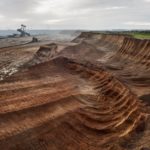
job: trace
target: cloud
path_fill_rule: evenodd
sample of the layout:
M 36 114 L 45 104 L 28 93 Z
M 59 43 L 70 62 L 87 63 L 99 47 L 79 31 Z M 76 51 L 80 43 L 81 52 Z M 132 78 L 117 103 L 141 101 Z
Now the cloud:
M 13 19 L 12 20 L 12 21 L 17 22 L 23 22 L 21 23 L 25 22 L 28 22 L 30 20 L 26 18 L 15 18 Z
M 3 19 L 4 17 L 5 16 L 0 14 L 0 19 Z
M 65 19 L 50 19 L 52 20 L 47 20 L 43 23 L 48 24 L 55 24 L 65 21 Z
M 150 0 L 143 0 L 146 2 L 150 2 Z
M 37 6 L 33 8 L 32 12 L 35 13 L 40 14 L 44 14 L 48 12 L 49 12 L 51 3 L 53 3 L 51 1 L 47 1 L 43 0 L 45 1 L 38 1 Z
M 24 23 L 31 28 L 46 29 L 44 28 L 57 29 L 84 29 L 99 30 L 103 29 L 130 28 L 136 28 L 137 25 L 141 28 L 150 28 L 146 23 L 150 23 L 150 9 L 149 11 L 150 5 L 150 0 L 92 0 L 0 0 L 0 28 L 12 28 L 16 29 L 22 23 Z M 135 21 L 137 24 L 135 27 Z M 134 23 L 132 22 L 134 19 Z
M 124 6 L 112 6 L 114 7 L 109 7 L 103 8 L 106 10 L 117 10 L 127 8 Z
M 128 25 L 135 26 L 149 26 L 150 28 L 150 22 L 127 22 L 124 24 Z

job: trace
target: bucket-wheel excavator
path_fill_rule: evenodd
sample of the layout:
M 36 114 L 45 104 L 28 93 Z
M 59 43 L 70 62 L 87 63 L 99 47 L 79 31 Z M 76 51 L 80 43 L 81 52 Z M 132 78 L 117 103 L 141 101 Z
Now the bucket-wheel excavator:
M 20 32 L 20 36 L 22 37 L 26 36 L 30 36 L 30 34 L 26 32 L 26 25 L 23 25 L 22 23 L 21 28 L 17 29 L 18 32 Z

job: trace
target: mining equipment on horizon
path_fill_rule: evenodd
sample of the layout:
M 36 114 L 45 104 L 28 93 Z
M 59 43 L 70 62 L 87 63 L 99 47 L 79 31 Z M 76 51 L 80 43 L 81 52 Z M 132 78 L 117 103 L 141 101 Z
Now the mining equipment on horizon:
M 27 32 L 26 31 L 26 25 L 21 24 L 21 28 L 17 29 L 18 32 L 20 32 L 20 36 L 22 37 L 26 36 L 30 36 L 31 35 Z

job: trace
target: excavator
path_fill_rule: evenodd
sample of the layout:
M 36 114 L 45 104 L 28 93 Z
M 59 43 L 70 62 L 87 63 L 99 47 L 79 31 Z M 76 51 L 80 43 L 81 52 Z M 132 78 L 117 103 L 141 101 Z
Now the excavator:
M 22 37 L 26 36 L 30 36 L 30 34 L 26 32 L 26 25 L 21 24 L 21 28 L 17 29 L 18 32 L 20 32 L 20 36 Z

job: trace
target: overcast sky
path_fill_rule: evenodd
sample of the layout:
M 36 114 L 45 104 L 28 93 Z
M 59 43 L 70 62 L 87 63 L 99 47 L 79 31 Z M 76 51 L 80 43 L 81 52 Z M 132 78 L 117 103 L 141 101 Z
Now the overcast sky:
M 16 29 L 21 24 L 25 24 L 31 29 L 88 29 L 92 30 L 115 29 L 150 29 L 150 0 L 0 0 L 0 29 Z

